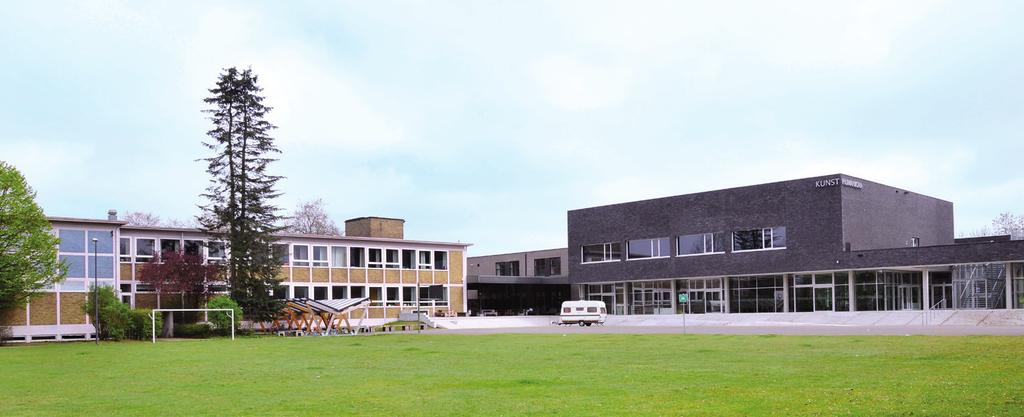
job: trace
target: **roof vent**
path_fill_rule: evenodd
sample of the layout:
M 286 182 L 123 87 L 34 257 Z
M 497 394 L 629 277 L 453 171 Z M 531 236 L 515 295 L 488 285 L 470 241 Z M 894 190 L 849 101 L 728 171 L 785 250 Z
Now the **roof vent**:
M 117 217 L 117 213 L 118 213 L 116 209 L 109 209 L 107 213 L 107 219 L 111 221 L 115 221 L 118 220 Z

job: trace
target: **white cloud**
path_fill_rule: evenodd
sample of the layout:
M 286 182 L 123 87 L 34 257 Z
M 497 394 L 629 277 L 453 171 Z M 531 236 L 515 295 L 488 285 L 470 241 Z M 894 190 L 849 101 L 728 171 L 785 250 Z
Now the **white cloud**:
M 625 68 L 585 63 L 577 59 L 566 56 L 555 56 L 543 59 L 533 65 L 531 71 L 540 88 L 540 93 L 552 105 L 563 110 L 576 111 L 608 108 L 620 105 L 629 96 L 633 76 Z

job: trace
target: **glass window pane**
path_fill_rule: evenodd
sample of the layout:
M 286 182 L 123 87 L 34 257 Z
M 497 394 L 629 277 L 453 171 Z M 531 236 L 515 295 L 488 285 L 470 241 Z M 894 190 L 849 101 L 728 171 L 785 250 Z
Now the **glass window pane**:
M 67 252 L 82 253 L 86 252 L 85 243 L 85 232 L 81 230 L 59 229 L 58 236 L 60 240 L 59 247 L 59 252 Z
M 599 262 L 604 260 L 604 244 L 595 244 L 593 245 L 583 245 L 583 262 Z
M 293 287 L 293 298 L 308 298 L 309 294 L 309 288 L 306 286 L 295 286 L 297 287 Z
M 202 241 L 196 240 L 184 240 L 184 253 L 188 255 L 200 256 L 201 254 Z
M 136 239 L 136 258 L 147 258 L 147 259 L 153 256 L 155 251 L 155 239 Z M 147 260 L 144 259 L 140 262 L 144 262 Z M 136 262 L 139 262 L 139 259 L 136 259 Z
M 621 260 L 622 252 L 622 243 L 618 242 L 608 244 L 608 251 L 607 260 Z
M 628 255 L 627 259 L 642 259 L 654 256 L 651 239 L 640 239 L 636 240 L 631 240 L 627 242 Z
M 99 253 L 106 253 L 108 254 L 113 253 L 113 233 L 109 231 L 101 231 L 89 230 L 87 237 L 88 252 L 92 253 L 94 249 L 92 245 L 92 239 L 97 239 L 95 251 Z
M 85 278 L 85 255 L 60 255 L 59 257 L 60 261 L 66 265 L 67 269 L 66 277 L 71 278 Z
M 441 251 L 434 251 L 434 269 L 439 270 L 445 270 L 448 268 L 447 261 L 447 252 Z
M 415 250 L 402 250 L 402 268 L 407 269 L 416 269 L 415 260 Z
M 678 237 L 678 254 L 682 255 L 697 254 L 705 253 L 705 240 L 704 235 L 686 235 Z
M 786 248 L 786 227 L 776 227 L 772 229 L 772 238 L 771 242 L 773 248 Z
M 332 252 L 332 267 L 347 267 L 346 261 L 347 255 L 347 248 L 342 246 L 334 246 L 331 248 Z
M 762 232 L 761 228 L 756 230 L 738 231 L 733 233 L 733 250 L 735 251 L 750 250 L 763 249 Z

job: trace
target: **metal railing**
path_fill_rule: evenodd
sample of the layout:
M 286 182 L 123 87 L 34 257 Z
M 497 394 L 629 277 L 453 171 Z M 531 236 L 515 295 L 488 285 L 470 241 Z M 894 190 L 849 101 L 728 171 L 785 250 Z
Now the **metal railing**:
M 922 325 L 925 326 L 929 324 L 933 320 L 940 310 L 937 309 L 938 306 L 945 304 L 946 300 L 944 297 L 934 304 L 926 311 L 922 312 Z

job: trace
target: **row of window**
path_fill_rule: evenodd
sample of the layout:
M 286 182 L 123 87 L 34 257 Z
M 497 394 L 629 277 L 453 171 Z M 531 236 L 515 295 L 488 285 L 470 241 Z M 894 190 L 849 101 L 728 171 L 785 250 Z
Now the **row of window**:
M 372 303 L 384 302 L 391 303 L 401 303 L 410 304 L 416 301 L 416 286 L 362 286 L 358 285 L 348 286 L 316 286 L 294 285 L 289 287 L 283 286 L 274 294 L 276 298 L 282 299 L 287 298 L 311 298 L 315 300 L 323 300 L 357 298 L 369 297 Z M 447 302 L 448 298 L 446 289 L 443 285 L 419 286 L 419 303 Z
M 784 249 L 786 245 L 786 228 L 780 226 L 732 232 L 732 252 L 739 252 L 772 249 Z M 717 232 L 677 236 L 676 256 L 684 256 L 706 254 L 725 253 L 726 232 Z M 670 237 L 649 239 L 636 239 L 626 241 L 626 259 L 630 260 L 671 257 L 672 253 L 670 247 Z M 582 263 L 617 261 L 622 260 L 622 242 L 610 242 L 606 243 L 582 245 Z
M 389 249 L 339 246 L 287 244 L 275 244 L 273 248 L 275 256 L 280 260 L 283 266 L 311 267 L 342 267 L 404 269 L 423 269 L 448 270 L 448 251 L 440 251 L 405 249 Z
M 226 255 L 224 242 L 207 242 L 203 240 L 187 239 L 134 238 L 134 252 L 132 248 L 133 239 L 129 237 L 120 237 L 119 242 L 119 252 L 120 262 L 125 263 L 133 262 L 140 263 L 148 262 L 161 253 L 168 252 L 183 252 L 189 255 L 204 256 L 204 248 L 206 248 L 205 258 L 210 261 L 222 261 Z
M 557 257 L 551 257 L 547 258 L 539 258 L 534 260 L 534 276 L 552 276 L 561 275 L 561 258 Z M 520 263 L 518 260 L 495 262 L 495 275 L 500 276 L 520 276 Z

